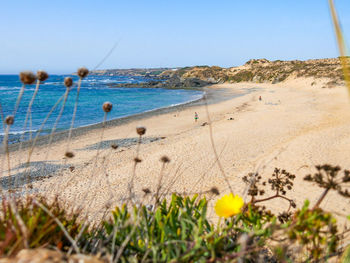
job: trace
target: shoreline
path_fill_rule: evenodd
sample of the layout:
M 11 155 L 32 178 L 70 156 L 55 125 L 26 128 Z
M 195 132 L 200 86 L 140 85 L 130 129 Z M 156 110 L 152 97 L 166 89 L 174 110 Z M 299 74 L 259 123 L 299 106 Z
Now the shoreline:
M 185 109 L 197 106 L 201 106 L 205 104 L 205 96 L 208 104 L 209 105 L 217 103 L 237 97 L 245 95 L 247 93 L 239 93 L 238 89 L 236 93 L 231 94 L 227 89 L 210 88 L 213 86 L 207 86 L 200 89 L 203 93 L 202 97 L 198 99 L 180 104 L 171 106 L 168 106 L 135 114 L 128 116 L 113 119 L 105 122 L 105 128 L 115 127 L 145 118 L 149 118 L 155 116 L 170 113 L 181 111 Z M 72 138 L 76 138 L 80 136 L 84 135 L 92 131 L 97 130 L 103 128 L 103 122 L 99 122 L 97 123 L 88 125 L 75 128 L 72 131 Z M 57 132 L 56 130 L 51 143 L 56 143 L 62 141 L 66 139 L 69 133 L 69 129 Z M 45 135 L 40 135 L 36 142 L 35 147 L 40 146 L 44 146 L 49 143 L 50 133 Z M 20 146 L 21 142 L 16 142 L 8 146 L 10 152 L 14 152 L 18 150 Z M 33 140 L 29 141 L 23 141 L 22 144 L 21 149 L 25 149 L 31 147 Z
M 210 103 L 208 107 L 211 126 L 204 124 L 209 122 L 204 100 L 193 103 L 147 113 L 124 120 L 111 121 L 106 129 L 93 129 L 85 133 L 78 129 L 79 136 L 72 139 L 69 145 L 64 141 L 54 143 L 49 147 L 36 147 L 31 157 L 30 172 L 32 183 L 29 189 L 25 179 L 28 174 L 25 164 L 28 155 L 26 151 L 11 153 L 11 170 L 3 172 L 2 183 L 11 187 L 13 180 L 19 177 L 19 188 L 39 193 L 49 199 L 57 196 L 69 206 L 73 207 L 80 204 L 91 220 L 98 220 L 103 214 L 106 204 L 120 205 L 129 194 L 129 185 L 133 177 L 135 198 L 141 200 L 145 197 L 142 189 L 147 188 L 153 191 L 159 180 L 162 156 L 167 156 L 170 160 L 164 171 L 163 184 L 167 193 L 203 193 L 212 187 L 216 187 L 222 195 L 229 192 L 227 181 L 235 194 L 241 195 L 247 200 L 244 190 L 246 186 L 241 177 L 250 173 L 259 173 L 266 181 L 271 175 L 275 167 L 283 169 L 295 175 L 294 188 L 290 195 L 300 208 L 306 198 L 315 204 L 321 191 L 318 187 L 304 182 L 304 176 L 315 172 L 315 165 L 327 163 L 340 166 L 345 169 L 350 167 L 349 157 L 350 106 L 346 89 L 322 89 L 324 84 L 319 80 L 316 85 L 311 85 L 314 79 L 294 79 L 278 85 L 249 83 L 215 85 L 207 89 L 213 91 L 207 95 Z M 348 201 L 332 192 L 324 201 L 325 208 L 343 214 L 350 213 Z M 210 137 L 210 131 L 222 166 L 227 176 L 225 180 L 217 164 Z M 138 145 L 139 137 L 135 130 L 136 126 L 144 126 L 147 130 L 142 139 L 142 143 Z M 271 210 L 279 213 L 283 199 L 271 203 Z M 141 159 L 134 174 L 133 169 L 136 155 Z M 64 153 L 68 150 L 74 152 L 74 158 L 66 158 Z M 193 117 L 195 110 L 199 116 L 199 121 L 195 122 Z

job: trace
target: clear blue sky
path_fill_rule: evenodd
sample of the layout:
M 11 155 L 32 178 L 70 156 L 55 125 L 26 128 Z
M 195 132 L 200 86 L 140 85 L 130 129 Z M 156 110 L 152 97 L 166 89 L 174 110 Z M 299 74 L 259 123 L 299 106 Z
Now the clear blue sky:
M 175 0 L 70 0 L 3 0 L 0 5 L 0 74 L 17 73 L 22 70 L 31 70 L 44 69 L 51 73 L 69 73 L 75 71 L 77 67 L 84 66 L 94 68 L 118 40 L 118 45 L 112 54 L 100 68 L 163 67 L 202 65 L 216 65 L 226 67 L 240 65 L 252 58 L 282 59 L 283 60 L 334 57 L 338 55 L 329 13 L 328 0 Z M 335 0 L 345 34 L 350 37 L 350 2 L 346 0 Z

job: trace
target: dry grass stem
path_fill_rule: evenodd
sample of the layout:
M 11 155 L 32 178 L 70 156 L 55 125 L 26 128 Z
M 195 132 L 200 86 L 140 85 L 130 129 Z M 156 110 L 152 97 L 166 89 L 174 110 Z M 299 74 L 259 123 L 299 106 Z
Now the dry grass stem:
M 205 104 L 206 113 L 208 121 L 209 131 L 210 140 L 213 152 L 219 168 L 229 189 L 232 194 L 233 192 L 233 190 L 231 186 L 227 176 L 225 172 L 219 159 L 219 158 L 214 141 L 213 137 L 212 124 L 210 117 L 206 96 L 204 96 L 204 100 Z
M 335 33 L 339 51 L 340 55 L 340 61 L 342 66 L 344 78 L 347 86 L 349 95 L 350 95 L 350 68 L 349 57 L 347 57 L 347 53 L 345 41 L 343 35 L 341 28 L 336 10 L 334 5 L 334 1 L 332 0 L 328 0 L 329 4 Z

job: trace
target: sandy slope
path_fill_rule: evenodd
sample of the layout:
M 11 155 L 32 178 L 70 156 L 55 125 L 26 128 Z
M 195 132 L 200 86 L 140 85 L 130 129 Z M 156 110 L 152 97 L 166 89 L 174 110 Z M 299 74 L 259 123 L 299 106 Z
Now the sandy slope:
M 236 92 L 242 92 L 255 87 L 256 91 L 240 97 L 215 104 L 209 105 L 209 109 L 216 149 L 233 191 L 238 194 L 244 194 L 245 185 L 242 181 L 242 176 L 250 172 L 258 171 L 266 179 L 275 167 L 283 168 L 297 175 L 294 189 L 287 195 L 294 198 L 299 207 L 307 197 L 314 204 L 322 190 L 303 180 L 303 176 L 314 171 L 314 165 L 328 163 L 350 169 L 350 104 L 346 88 L 322 89 L 322 81 L 317 81 L 315 85 L 311 86 L 312 79 L 297 79 L 274 85 L 245 83 L 216 85 L 211 88 L 231 89 Z M 174 191 L 191 193 L 205 191 L 216 185 L 222 194 L 228 191 L 228 187 L 217 165 L 210 141 L 208 125 L 200 126 L 204 122 L 208 122 L 204 106 L 195 106 L 176 113 L 169 113 L 146 118 L 116 127 L 105 129 L 103 136 L 103 141 L 137 137 L 134 127 L 141 125 L 147 128 L 146 137 L 160 139 L 140 146 L 140 156 L 142 161 L 136 168 L 135 183 L 136 199 L 145 203 L 149 202 L 148 198 L 143 198 L 142 188 L 148 188 L 154 193 L 158 183 L 162 164 L 159 160 L 161 156 L 166 155 L 172 160 L 165 168 L 162 181 L 163 189 L 170 185 L 169 193 Z M 101 132 L 96 130 L 74 139 L 70 145 L 76 155 L 73 159 L 65 160 L 63 156 L 67 146 L 65 142 L 55 143 L 50 150 L 39 148 L 34 152 L 33 161 L 43 161 L 48 153 L 48 169 L 54 169 L 61 165 L 74 166 L 74 171 L 67 169 L 53 177 L 34 183 L 34 188 L 52 194 L 56 194 L 76 205 L 83 205 L 91 218 L 96 218 L 105 207 L 113 204 L 120 203 L 122 198 L 128 198 L 128 185 L 132 176 L 136 145 L 121 147 L 115 150 L 107 146 L 111 143 L 106 141 L 107 147 L 99 151 L 84 149 L 99 142 L 101 137 Z M 324 203 L 324 207 L 341 215 L 350 214 L 350 199 L 346 200 L 335 193 L 330 193 Z M 289 204 L 282 200 L 270 203 L 271 210 L 279 210 L 284 208 Z M 18 165 L 18 160 L 24 153 L 12 153 L 13 166 Z M 194 111 L 199 113 L 199 121 L 194 123 Z M 257 100 L 262 95 L 262 101 Z

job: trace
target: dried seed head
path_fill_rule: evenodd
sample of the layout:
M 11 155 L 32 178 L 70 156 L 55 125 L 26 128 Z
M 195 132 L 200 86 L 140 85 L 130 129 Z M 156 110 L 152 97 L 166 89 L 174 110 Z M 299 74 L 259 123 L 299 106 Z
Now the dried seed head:
M 20 76 L 20 79 L 23 84 L 29 84 L 29 85 L 34 83 L 36 81 L 36 77 L 32 72 L 28 71 L 23 71 L 25 72 L 21 72 L 19 76 Z
M 162 156 L 160 160 L 161 162 L 165 163 L 169 163 L 170 161 L 170 159 L 166 156 Z
M 290 205 L 294 208 L 296 208 L 296 203 L 292 200 L 291 202 L 290 200 Z
M 79 68 L 77 72 L 77 74 L 80 78 L 84 78 L 88 75 L 89 71 L 87 68 L 83 67 L 81 68 Z
M 137 134 L 141 136 L 145 134 L 146 130 L 146 128 L 144 127 L 137 127 L 136 130 Z
M 73 81 L 71 77 L 66 77 L 64 80 L 64 84 L 67 88 L 72 86 L 73 85 Z
M 74 153 L 72 152 L 66 152 L 65 155 L 67 158 L 73 158 L 74 157 Z
M 114 144 L 112 144 L 111 147 L 113 149 L 117 149 L 118 147 L 118 145 Z
M 37 79 L 42 82 L 46 80 L 49 76 L 47 72 L 39 70 L 38 72 L 37 70 Z
M 143 188 L 142 190 L 145 194 L 146 195 L 150 194 L 151 192 L 149 188 Z
M 135 159 L 134 157 L 134 162 L 137 163 L 143 162 L 142 161 L 142 160 L 136 157 Z
M 5 118 L 5 123 L 8 125 L 12 125 L 14 122 L 14 116 L 10 115 Z
M 217 195 L 219 195 L 220 194 L 218 188 L 216 187 L 212 187 L 210 190 L 211 193 Z
M 110 201 L 106 203 L 105 206 L 106 209 L 110 209 L 111 205 L 112 207 L 112 202 Z
M 108 113 L 109 112 L 111 111 L 113 107 L 112 103 L 108 102 L 105 102 L 102 107 L 104 112 Z

